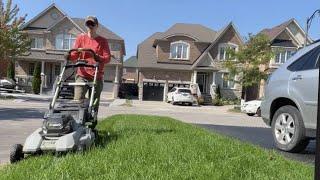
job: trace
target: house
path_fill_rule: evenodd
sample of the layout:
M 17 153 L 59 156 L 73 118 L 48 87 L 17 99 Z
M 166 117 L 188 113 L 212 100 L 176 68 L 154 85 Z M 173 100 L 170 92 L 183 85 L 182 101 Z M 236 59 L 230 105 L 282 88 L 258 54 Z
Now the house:
M 175 86 L 184 87 L 189 87 L 196 84 L 198 90 L 198 94 L 211 101 L 215 95 L 216 87 L 220 85 L 222 96 L 226 98 L 238 98 L 241 94 L 241 86 L 234 83 L 233 79 L 238 77 L 229 78 L 228 71 L 223 67 L 223 63 L 229 56 L 226 49 L 231 48 L 236 50 L 244 43 L 234 24 L 231 22 L 225 27 L 218 31 L 216 31 L 202 25 L 196 24 L 189 24 L 179 23 L 174 25 L 164 32 L 156 32 L 138 45 L 137 55 L 139 72 L 139 100 L 153 100 L 166 101 L 166 97 L 169 90 Z
M 36 62 L 41 63 L 42 85 L 43 92 L 50 91 L 65 62 L 64 55 L 71 49 L 78 34 L 86 32 L 85 20 L 81 18 L 71 18 L 54 4 L 52 4 L 47 8 L 21 27 L 21 31 L 28 34 L 32 40 L 31 49 L 29 53 L 23 56 L 19 56 L 16 62 L 16 77 L 18 81 L 18 84 L 26 89 L 30 89 L 31 85 L 32 77 Z M 112 92 L 102 94 L 117 97 L 118 85 L 120 79 L 123 57 L 125 54 L 125 44 L 122 38 L 101 24 L 99 24 L 98 34 L 108 40 L 111 52 L 117 59 L 112 58 L 111 62 L 105 66 L 104 86 L 104 90 L 108 90 Z
M 305 43 L 305 37 L 306 35 L 304 31 L 295 19 L 291 19 L 281 24 L 271 28 L 264 29 L 259 33 L 267 36 L 270 40 L 270 44 L 273 51 L 275 55 L 270 61 L 268 65 L 261 68 L 264 70 L 270 73 L 270 74 L 289 59 L 298 49 L 303 47 Z M 259 90 L 259 97 L 263 97 L 264 93 L 264 82 L 261 82 Z M 313 41 L 309 38 L 306 43 L 310 43 Z
M 131 57 L 123 62 L 122 83 L 132 83 L 137 84 L 138 82 L 138 61 L 136 56 L 131 56 Z

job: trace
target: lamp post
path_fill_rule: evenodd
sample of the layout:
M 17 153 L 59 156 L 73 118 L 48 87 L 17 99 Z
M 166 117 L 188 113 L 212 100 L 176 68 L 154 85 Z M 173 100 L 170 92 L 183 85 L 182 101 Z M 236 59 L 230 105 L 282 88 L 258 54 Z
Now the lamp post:
M 320 180 L 320 105 L 318 102 L 317 104 L 317 119 L 316 138 L 316 143 L 315 162 L 315 170 L 314 179 L 316 180 Z M 310 28 L 312 21 L 316 15 L 317 14 L 318 14 L 320 18 L 320 9 L 317 9 L 308 19 L 307 17 L 306 28 L 306 33 L 305 42 L 304 46 L 306 46 L 308 41 L 308 32 Z M 319 78 L 318 83 L 318 100 L 319 102 L 320 96 L 320 78 Z M 319 71 L 319 77 L 320 77 L 320 69 Z

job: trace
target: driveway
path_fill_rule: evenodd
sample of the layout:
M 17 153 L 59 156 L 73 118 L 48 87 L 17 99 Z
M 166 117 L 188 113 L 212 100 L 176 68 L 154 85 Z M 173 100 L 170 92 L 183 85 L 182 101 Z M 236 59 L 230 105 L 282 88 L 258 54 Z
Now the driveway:
M 259 145 L 264 148 L 271 149 L 276 149 L 274 147 L 270 130 L 263 122 L 261 118 L 253 117 L 238 113 L 232 113 L 227 111 L 232 107 L 228 106 L 224 107 L 204 106 L 201 107 L 177 106 L 161 102 L 145 102 L 133 101 L 132 107 L 122 106 L 109 106 L 109 102 L 103 101 L 100 106 L 99 114 L 99 118 L 107 117 L 118 114 L 141 114 L 167 116 L 208 129 L 217 132 Z M 41 120 L 48 106 L 47 102 L 24 101 L 14 100 L 0 100 L 0 163 L 8 162 L 9 149 L 12 144 L 19 143 L 23 143 L 25 139 L 32 131 L 41 126 L 42 121 Z M 301 154 L 282 153 L 287 157 L 309 163 L 313 163 L 314 159 L 314 155 L 315 147 L 313 142 L 311 144 L 307 151 Z

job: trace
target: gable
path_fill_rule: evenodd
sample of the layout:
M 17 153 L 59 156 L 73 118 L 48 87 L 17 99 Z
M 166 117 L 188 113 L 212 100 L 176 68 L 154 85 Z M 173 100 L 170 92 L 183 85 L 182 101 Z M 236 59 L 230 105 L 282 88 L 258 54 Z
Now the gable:
M 226 43 L 234 44 L 239 46 L 243 44 L 242 43 L 238 36 L 236 31 L 235 29 L 230 27 L 221 37 L 215 44 L 211 49 L 209 52 L 211 56 L 215 59 L 217 59 L 218 54 L 218 50 L 219 44 Z
M 286 30 L 282 32 L 272 41 L 271 45 L 274 46 L 288 46 L 290 45 L 292 47 L 299 47 L 301 45 L 300 42 L 297 41 L 288 30 Z
M 304 44 L 305 39 L 305 35 L 304 31 L 302 31 L 300 27 L 294 22 L 292 22 L 288 25 L 288 29 L 293 36 L 295 37 L 296 41 L 298 41 L 300 45 Z
M 212 66 L 213 62 L 213 60 L 211 56 L 210 56 L 208 52 L 203 58 L 197 65 L 197 67 L 207 67 Z
M 32 29 L 37 28 L 41 28 L 45 29 L 60 21 L 65 15 L 57 8 L 54 6 L 52 6 L 52 7 L 45 11 L 39 14 L 40 15 L 39 17 L 35 17 L 35 19 L 31 20 L 29 23 L 25 28 L 30 28 Z
M 83 32 L 80 28 L 78 28 L 76 24 L 74 24 L 69 18 L 65 18 L 59 22 L 58 23 L 53 25 L 50 30 L 51 30 L 52 34 L 59 34 L 64 33 L 77 35 Z

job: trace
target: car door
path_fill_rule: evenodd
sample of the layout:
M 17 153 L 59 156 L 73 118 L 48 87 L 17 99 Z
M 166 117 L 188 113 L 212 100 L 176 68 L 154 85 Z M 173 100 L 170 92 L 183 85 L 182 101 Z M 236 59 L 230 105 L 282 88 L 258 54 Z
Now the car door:
M 289 93 L 292 98 L 296 100 L 300 109 L 304 122 L 306 128 L 316 128 L 317 109 L 318 91 L 318 74 L 319 76 L 318 64 L 320 49 L 320 47 L 316 47 L 301 57 L 289 66 L 287 70 L 293 71 L 289 79 Z

